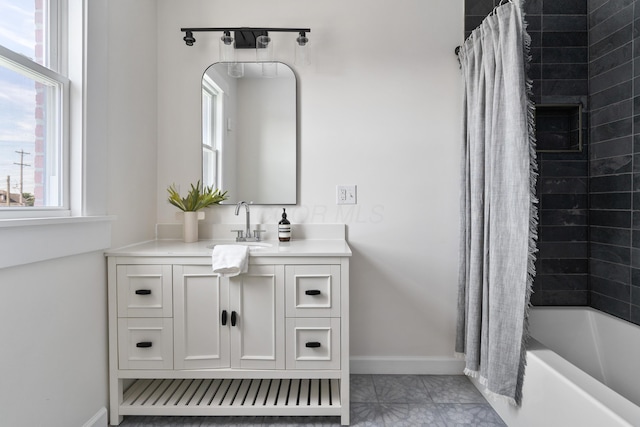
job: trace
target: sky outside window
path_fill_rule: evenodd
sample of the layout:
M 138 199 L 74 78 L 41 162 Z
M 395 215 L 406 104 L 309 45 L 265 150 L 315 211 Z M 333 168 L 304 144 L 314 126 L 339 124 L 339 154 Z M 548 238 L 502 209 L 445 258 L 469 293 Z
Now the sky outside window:
M 7 176 L 10 176 L 10 193 L 19 193 L 20 166 L 16 164 L 22 162 L 28 165 L 23 168 L 23 192 L 34 194 L 35 189 L 36 173 L 35 163 L 37 124 L 42 119 L 37 112 L 37 84 L 34 80 L 4 66 L 0 63 L 0 190 L 7 190 Z M 0 45 L 43 65 L 44 57 L 42 44 L 46 39 L 44 12 L 43 6 L 48 2 L 42 0 L 0 0 Z M 28 153 L 21 157 L 20 151 Z
M 21 54 L 39 63 L 44 64 L 36 58 L 36 0 L 0 0 L 0 45 L 12 50 L 17 53 Z M 39 12 L 39 31 L 43 30 L 43 21 L 42 12 Z

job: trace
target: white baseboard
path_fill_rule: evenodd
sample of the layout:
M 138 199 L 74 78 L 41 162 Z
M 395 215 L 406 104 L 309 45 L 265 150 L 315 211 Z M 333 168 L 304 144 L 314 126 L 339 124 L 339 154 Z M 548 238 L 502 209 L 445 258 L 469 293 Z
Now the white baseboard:
M 108 413 L 106 408 L 103 407 L 82 426 L 84 427 L 107 427 L 108 421 Z
M 350 369 L 352 374 L 396 374 L 419 375 L 463 375 L 464 361 L 454 357 L 446 358 L 448 357 L 352 357 L 350 360 Z

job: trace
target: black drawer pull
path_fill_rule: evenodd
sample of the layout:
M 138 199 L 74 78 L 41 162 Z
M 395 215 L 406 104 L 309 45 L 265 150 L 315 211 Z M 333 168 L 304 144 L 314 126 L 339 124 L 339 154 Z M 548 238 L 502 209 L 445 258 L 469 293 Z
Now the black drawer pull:
M 136 347 L 141 348 L 148 348 L 152 347 L 152 342 L 140 342 L 136 344 Z
M 138 289 L 140 290 L 136 290 L 135 293 L 137 295 L 149 295 L 153 292 L 151 290 L 147 289 Z
M 236 326 L 237 320 L 237 313 L 234 311 L 232 311 L 231 316 L 231 326 Z
M 308 348 L 317 348 L 321 347 L 321 343 L 319 342 L 308 342 L 304 345 Z
M 321 291 L 319 290 L 306 290 L 305 293 L 307 295 L 320 295 L 321 293 Z
M 225 310 L 222 311 L 221 322 L 222 326 L 226 326 L 227 322 L 227 311 Z

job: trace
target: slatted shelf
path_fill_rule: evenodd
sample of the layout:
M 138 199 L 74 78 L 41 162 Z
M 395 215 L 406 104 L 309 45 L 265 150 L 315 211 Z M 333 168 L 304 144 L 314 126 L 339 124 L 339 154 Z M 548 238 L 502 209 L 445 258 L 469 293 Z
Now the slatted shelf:
M 136 381 L 125 391 L 119 411 L 123 415 L 341 415 L 340 379 L 141 379 Z

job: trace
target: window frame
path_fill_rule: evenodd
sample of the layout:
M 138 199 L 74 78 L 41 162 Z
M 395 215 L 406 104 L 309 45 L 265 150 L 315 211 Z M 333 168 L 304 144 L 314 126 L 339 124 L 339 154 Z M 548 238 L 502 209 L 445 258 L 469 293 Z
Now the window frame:
M 67 68 L 66 64 L 68 55 L 67 39 L 65 30 L 67 21 L 68 5 L 67 0 L 49 0 L 46 16 L 48 36 L 47 50 L 45 63 L 49 66 L 42 65 L 31 59 L 10 49 L 0 45 L 0 65 L 34 79 L 34 81 L 43 80 L 58 86 L 56 104 L 55 131 L 56 140 L 54 149 L 59 151 L 56 161 L 60 175 L 58 194 L 60 202 L 59 206 L 20 206 L 0 207 L 0 220 L 71 216 L 71 176 L 70 125 L 70 79 L 66 76 Z M 47 151 L 49 151 L 50 138 L 47 138 Z
M 203 78 L 202 91 L 202 100 L 204 105 L 205 96 L 208 96 L 209 102 L 209 112 L 207 132 L 210 144 L 206 143 L 204 133 L 205 125 L 204 110 L 202 116 L 203 122 L 201 128 L 203 129 L 202 152 L 202 173 L 203 185 L 208 184 L 204 181 L 205 172 L 204 167 L 205 151 L 211 153 L 211 161 L 215 163 L 215 169 L 213 178 L 215 187 L 220 188 L 221 182 L 220 153 L 222 141 L 224 90 L 205 74 Z

